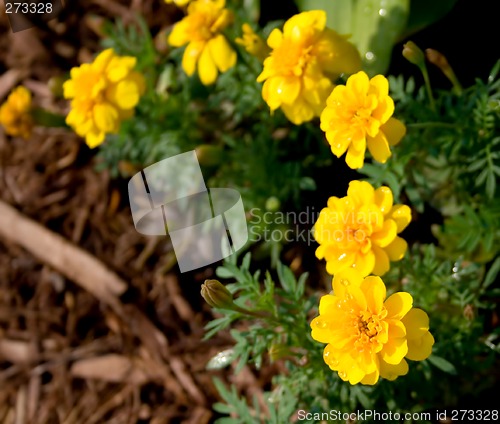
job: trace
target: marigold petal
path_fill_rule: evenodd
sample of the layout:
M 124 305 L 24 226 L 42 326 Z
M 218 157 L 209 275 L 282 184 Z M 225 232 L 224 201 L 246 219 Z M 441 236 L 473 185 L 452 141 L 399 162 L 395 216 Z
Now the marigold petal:
M 378 382 L 380 375 L 378 368 L 377 370 L 369 374 L 366 374 L 364 378 L 359 382 L 364 385 L 374 385 Z
M 364 292 L 367 304 L 368 310 L 375 314 L 379 314 L 382 309 L 386 295 L 386 288 L 383 282 L 380 277 L 374 276 L 368 276 L 362 281 L 361 286 L 361 290 Z
M 372 113 L 372 117 L 378 121 L 382 125 L 388 122 L 393 114 L 395 109 L 394 102 L 391 97 L 388 96 L 382 99 L 379 99 L 377 106 Z
M 332 340 L 332 331 L 329 324 L 331 324 L 324 317 L 318 316 L 312 320 L 310 325 L 311 327 L 311 337 L 315 340 L 321 343 L 330 343 Z
M 418 308 L 412 308 L 403 318 L 401 321 L 405 325 L 407 338 L 408 340 L 420 338 L 428 332 L 429 328 L 429 318 L 426 312 Z
M 374 202 L 379 208 L 381 212 L 385 215 L 389 213 L 393 205 L 393 196 L 392 191 L 389 187 L 383 186 L 376 189 L 374 193 Z
M 393 242 L 388 245 L 384 249 L 388 256 L 391 261 L 397 261 L 401 260 L 404 256 L 406 252 L 408 246 L 406 241 L 400 237 L 396 237 Z
M 352 385 L 358 384 L 364 378 L 366 374 L 365 373 L 361 368 L 361 367 L 355 365 L 355 364 L 348 370 L 346 370 L 349 383 Z
M 372 248 L 375 258 L 375 263 L 373 268 L 372 273 L 379 276 L 383 275 L 388 272 L 390 268 L 390 264 L 388 256 L 385 251 L 381 248 L 373 244 Z
M 366 204 L 370 204 L 374 202 L 375 191 L 372 185 L 365 181 L 354 180 L 349 183 L 347 192 L 347 196 L 353 200 L 356 205 L 360 206 Z
M 296 101 L 292 104 L 283 104 L 282 109 L 285 115 L 290 121 L 296 125 L 299 125 L 305 122 L 307 122 L 313 119 L 315 115 L 314 111 L 310 104 L 305 101 L 302 97 L 298 97 Z
M 102 103 L 94 106 L 93 111 L 93 115 L 94 121 L 98 129 L 103 133 L 115 131 L 117 129 L 118 111 L 111 104 L 107 103 Z
M 134 67 L 136 63 L 137 59 L 134 57 L 127 56 L 123 57 L 114 56 L 107 67 L 106 75 L 111 82 L 116 82 L 126 77 L 129 73 Z
M 65 99 L 70 99 L 74 97 L 75 95 L 75 90 L 74 81 L 72 80 L 68 80 L 63 83 L 63 95 Z
M 407 341 L 405 337 L 397 337 L 400 333 L 404 334 L 405 328 L 403 324 L 399 321 L 393 320 L 389 326 L 388 340 L 383 346 L 382 350 L 380 351 L 381 359 L 387 363 L 395 365 L 399 363 L 406 355 L 408 351 Z
M 385 124 L 381 126 L 380 130 L 384 133 L 390 146 L 393 146 L 399 143 L 406 133 L 406 127 L 402 122 L 395 118 L 391 117 Z
M 332 281 L 332 288 L 338 296 L 344 296 L 347 287 L 360 287 L 364 279 L 362 274 L 357 270 L 352 268 L 348 268 L 340 272 L 336 273 Z
M 403 359 L 399 364 L 393 365 L 395 364 L 390 364 L 382 360 L 380 362 L 380 377 L 392 381 L 396 379 L 397 377 L 402 376 L 407 374 L 409 370 L 408 363 Z
M 326 267 L 327 272 L 331 275 L 335 275 L 340 272 L 348 268 L 352 265 L 355 260 L 355 254 L 351 252 L 343 252 L 334 256 L 330 256 L 325 260 L 327 260 Z
M 350 143 L 349 139 L 346 137 L 342 137 L 334 130 L 326 132 L 326 137 L 328 142 L 329 142 L 332 153 L 338 158 L 343 155 L 346 151 Z
M 365 149 L 359 150 L 355 150 L 351 143 L 347 151 L 346 160 L 346 164 L 352 169 L 358 169 L 363 167 L 364 163 L 365 153 Z
M 387 343 L 383 347 L 380 353 L 382 360 L 389 364 L 394 365 L 399 364 L 403 358 L 407 355 L 408 351 L 408 347 L 407 340 L 403 338 L 399 339 L 389 339 Z
M 283 39 L 283 34 L 280 29 L 274 28 L 271 32 L 268 37 L 267 42 L 268 46 L 273 49 L 274 49 L 278 48 L 281 44 Z
M 391 210 L 387 216 L 387 218 L 391 219 L 395 221 L 397 225 L 397 232 L 398 234 L 404 230 L 408 225 L 411 221 L 411 209 L 406 205 L 397 204 L 393 206 Z
M 434 344 L 434 338 L 430 332 L 426 332 L 422 337 L 415 339 L 408 339 L 408 352 L 406 358 L 416 361 L 420 361 L 428 358 L 432 352 L 432 348 Z
M 206 44 L 203 40 L 189 43 L 184 52 L 182 59 L 182 67 L 188 76 L 193 75 L 196 69 L 196 65 L 200 57 L 200 56 L 204 49 Z
M 168 42 L 171 46 L 175 47 L 179 47 L 185 45 L 191 41 L 190 32 L 191 22 L 185 18 L 175 24 L 168 38 Z
M 313 10 L 294 15 L 286 21 L 283 28 L 283 32 L 285 36 L 290 36 L 299 29 L 303 29 L 321 31 L 325 28 L 326 24 L 326 12 L 322 10 Z
M 371 235 L 371 241 L 377 245 L 382 248 L 387 246 L 394 241 L 397 235 L 397 226 L 395 222 L 391 219 L 384 221 L 381 230 L 378 231 Z
M 338 298 L 337 297 L 330 294 L 326 295 L 325 295 L 320 298 L 319 307 L 319 314 L 322 315 L 326 314 L 334 308 L 338 300 Z
M 358 49 L 350 42 L 345 37 L 340 35 L 332 29 L 326 27 L 315 44 L 312 53 L 318 57 L 319 62 L 324 69 L 334 78 L 343 73 L 352 74 L 359 71 L 362 65 L 361 58 Z
M 86 136 L 85 137 L 86 143 L 90 148 L 94 148 L 103 143 L 103 142 L 105 138 L 105 133 L 97 130 L 92 130 L 94 131 L 90 131 L 86 132 Z
M 348 78 L 346 85 L 348 91 L 352 91 L 358 96 L 364 96 L 368 93 L 369 87 L 369 79 L 366 73 L 362 71 L 355 73 Z
M 383 132 L 379 131 L 375 137 L 366 136 L 368 150 L 369 150 L 375 160 L 381 163 L 385 163 L 391 155 L 391 153 L 388 142 Z
M 102 52 L 97 55 L 93 62 L 90 66 L 95 70 L 98 72 L 103 72 L 113 58 L 116 57 L 113 48 L 109 48 L 102 51 Z M 75 78 L 72 73 L 71 78 Z
M 133 81 L 127 79 L 119 82 L 116 86 L 115 91 L 113 98 L 114 103 L 122 109 L 130 109 L 135 107 L 139 101 L 140 97 L 139 88 L 137 84 Z
M 359 271 L 363 276 L 367 276 L 372 272 L 375 265 L 375 255 L 372 249 L 365 254 L 358 252 L 356 254 L 355 260 L 352 267 Z
M 207 46 L 210 51 L 212 58 L 220 72 L 225 72 L 236 64 L 237 55 L 226 39 L 221 33 L 210 40 L 207 44 Z
M 385 306 L 388 312 L 387 319 L 400 319 L 404 317 L 408 312 L 412 308 L 413 300 L 412 296 L 408 293 L 404 292 L 398 292 L 393 294 L 384 302 L 384 306 Z
M 388 96 L 389 94 L 389 85 L 388 81 L 386 77 L 382 75 L 377 75 L 370 79 L 370 84 L 371 88 L 379 98 L 383 98 Z
M 212 57 L 208 48 L 204 48 L 200 56 L 198 63 L 198 72 L 201 82 L 205 85 L 211 85 L 216 81 L 218 73 L 217 67 Z

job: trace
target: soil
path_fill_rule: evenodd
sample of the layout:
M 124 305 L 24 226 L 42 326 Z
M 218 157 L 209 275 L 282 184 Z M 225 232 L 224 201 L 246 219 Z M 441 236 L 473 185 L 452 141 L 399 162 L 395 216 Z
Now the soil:
M 128 204 L 125 180 L 111 180 L 107 172 L 96 172 L 95 153 L 69 130 L 37 128 L 30 140 L 8 137 L 0 131 L 0 201 L 12 206 L 24 216 L 50 230 L 48 241 L 56 234 L 82 249 L 114 273 L 126 286 L 123 292 L 112 298 L 100 296 L 101 281 L 90 281 L 90 291 L 67 276 L 67 270 L 52 267 L 31 251 L 40 240 L 24 241 L 26 249 L 15 240 L 0 236 L 0 423 L 182 423 L 203 424 L 214 420 L 213 403 L 219 400 L 212 378 L 216 375 L 228 384 L 233 382 L 243 394 L 261 396 L 263 388 L 270 383 L 272 369 L 268 367 L 259 373 L 247 367 L 235 378 L 230 370 L 206 372 L 205 367 L 210 358 L 234 344 L 229 334 L 223 333 L 203 342 L 204 326 L 214 316 L 199 294 L 201 282 L 213 276 L 213 267 L 180 277 L 168 238 L 143 237 L 134 229 Z M 54 97 L 47 86 L 50 78 L 64 75 L 71 67 L 91 58 L 99 48 L 100 18 L 132 20 L 132 12 L 141 12 L 155 33 L 166 27 L 178 12 L 162 2 L 148 0 L 120 1 L 94 0 L 76 3 L 67 1 L 60 18 L 38 27 L 15 33 L 11 31 L 2 3 L 0 14 L 0 98 L 4 98 L 16 85 L 23 84 L 31 90 L 36 104 L 57 113 L 66 113 L 67 103 Z

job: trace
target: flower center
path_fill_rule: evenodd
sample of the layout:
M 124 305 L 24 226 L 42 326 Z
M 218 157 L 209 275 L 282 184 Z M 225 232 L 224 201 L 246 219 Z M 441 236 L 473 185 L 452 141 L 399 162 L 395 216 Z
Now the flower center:
M 375 315 L 368 311 L 362 311 L 355 321 L 354 325 L 357 330 L 358 337 L 354 344 L 354 345 L 359 352 L 366 350 L 364 349 L 369 349 L 374 345 L 379 344 L 377 337 L 382 330 L 382 327 L 380 323 L 380 316 Z
M 313 46 L 309 45 L 304 45 L 304 43 L 297 43 L 285 38 L 279 47 L 275 49 L 272 53 L 275 62 L 281 69 L 280 73 L 285 74 L 299 76 L 303 75 L 307 66 L 312 59 L 311 51 Z

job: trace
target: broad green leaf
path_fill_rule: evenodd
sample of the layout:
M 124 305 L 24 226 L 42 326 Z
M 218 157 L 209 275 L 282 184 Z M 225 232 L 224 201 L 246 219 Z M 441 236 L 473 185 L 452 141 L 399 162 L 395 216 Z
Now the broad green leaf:
M 327 24 L 341 34 L 350 35 L 350 41 L 354 43 L 359 50 L 364 63 L 364 68 L 367 73 L 372 76 L 379 73 L 385 73 L 389 65 L 393 46 L 399 38 L 405 27 L 409 14 L 410 0 L 296 0 L 300 10 L 307 10 L 322 9 L 326 11 L 328 17 Z
M 407 38 L 412 34 L 426 27 L 442 18 L 451 11 L 458 0 L 413 0 L 411 4 L 410 12 L 407 27 L 402 38 Z
M 406 25 L 409 13 L 410 0 L 359 0 L 354 2 L 355 6 L 352 16 L 353 22 L 353 28 L 351 41 L 356 45 L 364 62 L 364 68 L 367 73 L 372 76 L 380 73 L 385 73 L 389 65 L 393 46 L 397 41 Z
M 352 34 L 352 12 L 354 4 L 356 0 L 297 0 L 296 2 L 300 10 L 304 11 L 307 10 L 324 10 L 327 14 L 327 24 L 329 27 L 334 29 L 341 34 Z

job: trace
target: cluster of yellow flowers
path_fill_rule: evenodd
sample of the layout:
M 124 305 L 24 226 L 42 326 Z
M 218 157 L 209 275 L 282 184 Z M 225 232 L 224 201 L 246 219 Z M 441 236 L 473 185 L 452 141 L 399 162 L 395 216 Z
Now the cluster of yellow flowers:
M 9 95 L 5 103 L 0 106 L 0 123 L 5 129 L 6 134 L 13 136 L 20 136 L 26 139 L 30 137 L 34 123 L 30 113 L 32 105 L 31 93 L 24 86 L 19 86 Z
M 71 110 L 66 119 L 67 124 L 73 128 L 77 134 L 85 138 L 88 146 L 92 148 L 97 146 L 103 142 L 106 134 L 118 132 L 121 121 L 132 116 L 135 108 L 145 88 L 144 76 L 134 70 L 136 63 L 136 58 L 127 56 L 117 56 L 111 48 L 100 53 L 91 64 L 84 64 L 71 70 L 70 79 L 63 84 L 64 97 L 71 100 Z
M 345 382 L 373 385 L 381 378 L 392 380 L 408 372 L 407 359 L 418 361 L 426 359 L 431 353 L 434 339 L 429 330 L 429 318 L 423 310 L 412 308 L 413 299 L 410 294 L 402 292 L 393 294 L 386 300 L 386 288 L 380 276 L 389 270 L 391 261 L 401 260 L 407 249 L 407 242 L 397 235 L 411 222 L 411 210 L 407 205 L 393 204 L 393 192 L 385 185 L 375 190 L 369 183 L 355 180 L 350 182 L 346 197 L 341 198 L 331 197 L 328 201 L 327 207 L 322 210 L 314 227 L 314 236 L 319 245 L 315 255 L 320 259 L 325 259 L 327 272 L 334 275 L 332 284 L 333 292 L 320 298 L 319 315 L 311 322 L 312 338 L 327 345 L 324 350 L 324 360 Z
M 381 278 L 390 268 L 390 262 L 402 259 L 407 249 L 407 242 L 398 236 L 412 220 L 409 206 L 394 203 L 392 191 L 384 186 L 376 189 L 367 182 L 351 181 L 345 198 L 331 197 L 319 216 L 314 228 L 314 236 L 319 245 L 315 255 L 320 259 L 325 259 L 327 272 L 333 275 L 333 292 L 322 297 L 319 306 L 319 315 L 311 322 L 312 338 L 325 344 L 324 360 L 345 382 L 374 385 L 380 378 L 392 380 L 409 372 L 406 359 L 420 361 L 430 356 L 434 340 L 429 330 L 429 318 L 424 311 L 414 308 L 411 295 L 403 292 L 395 293 L 386 299 L 386 287 Z M 283 30 L 274 29 L 265 42 L 247 23 L 242 26 L 242 35 L 234 41 L 262 62 L 262 70 L 256 82 L 263 82 L 262 96 L 272 112 L 280 108 L 292 123 L 300 124 L 318 117 L 333 154 L 339 157 L 346 153 L 346 163 L 351 169 L 363 168 L 367 147 L 374 160 L 385 163 L 391 155 L 390 147 L 400 142 L 406 131 L 404 124 L 394 117 L 394 103 L 389 94 L 389 83 L 383 75 L 377 75 L 370 79 L 361 69 L 361 60 L 357 49 L 345 37 L 326 27 L 325 11 L 315 10 L 294 15 L 284 25 Z M 132 115 L 144 90 L 144 77 L 135 70 L 136 58 L 116 55 L 111 48 L 99 54 L 91 64 L 84 64 L 71 70 L 71 77 L 64 85 L 64 97 L 71 100 L 71 110 L 65 121 L 93 148 L 103 142 L 106 134 L 117 132 L 122 121 Z M 197 72 L 202 83 L 212 85 L 220 74 L 236 65 L 237 54 L 223 32 L 233 20 L 233 13 L 225 7 L 225 0 L 164 0 L 186 8 L 186 16 L 175 24 L 168 38 L 170 45 L 177 47 L 185 46 L 181 65 L 188 76 Z M 31 97 L 27 90 L 21 87 L 12 93 L 0 110 L 0 122 L 11 135 L 29 136 L 33 124 L 30 117 Z M 335 85 L 336 80 L 343 74 L 350 75 L 345 84 Z
M 336 79 L 341 73 L 352 73 L 360 69 L 361 61 L 357 49 L 343 37 L 326 27 L 326 13 L 322 11 L 309 11 L 294 16 L 285 23 L 283 32 L 278 29 L 274 29 L 269 36 L 267 42 L 271 50 L 270 56 L 264 62 L 264 69 L 257 79 L 258 82 L 265 81 L 262 90 L 262 96 L 272 111 L 281 108 L 289 120 L 297 125 L 319 116 L 333 87 L 332 80 Z

